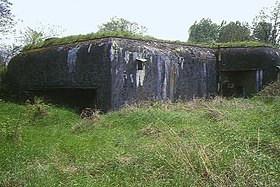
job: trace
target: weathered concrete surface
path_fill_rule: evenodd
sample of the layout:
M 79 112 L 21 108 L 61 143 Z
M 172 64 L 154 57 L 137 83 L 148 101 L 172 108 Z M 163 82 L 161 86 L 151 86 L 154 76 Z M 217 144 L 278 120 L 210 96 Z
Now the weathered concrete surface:
M 225 70 L 226 71 L 240 71 L 244 70 L 263 69 L 275 69 L 278 64 L 279 66 L 280 62 L 280 50 L 275 48 L 269 47 L 242 47 L 244 48 L 236 47 L 228 47 L 226 48 L 222 48 L 220 49 L 221 55 L 221 59 L 222 63 L 219 63 L 221 71 Z
M 97 107 L 106 110 L 118 108 L 126 103 L 131 103 L 141 100 L 165 100 L 190 99 L 194 97 L 207 97 L 211 94 L 216 94 L 216 61 L 213 49 L 202 48 L 161 42 L 146 41 L 118 38 L 105 38 L 97 40 L 68 45 L 64 45 L 42 49 L 34 50 L 19 54 L 11 60 L 8 69 L 8 73 L 14 85 L 21 90 L 43 90 L 63 88 L 63 89 L 84 88 L 95 89 L 97 93 Z
M 225 93 L 234 95 L 258 92 L 263 84 L 276 80 L 279 62 L 279 50 L 271 48 L 223 48 L 219 50 L 165 42 L 128 39 L 111 37 L 71 44 L 33 50 L 19 54 L 10 61 L 8 68 L 8 74 L 13 85 L 20 90 L 53 90 L 52 95 L 54 97 L 57 90 L 63 98 L 63 92 L 67 92 L 69 98 L 74 93 L 73 99 L 78 100 L 73 103 L 93 103 L 100 109 L 105 111 L 118 108 L 125 104 L 143 100 L 168 100 L 191 99 L 195 97 L 207 97 L 218 94 L 218 89 L 225 87 Z M 79 90 L 81 90 L 81 96 L 93 101 L 79 101 Z M 233 84 L 238 86 L 231 88 Z M 250 88 L 246 89 L 249 84 Z
M 217 89 L 216 82 L 216 58 L 213 50 L 206 48 L 202 48 L 190 46 L 147 41 L 135 41 L 119 39 L 113 39 L 111 55 L 112 71 L 112 103 L 113 107 L 118 107 L 126 102 L 131 103 L 138 100 L 167 100 L 190 99 L 194 97 L 207 97 L 211 94 L 215 94 Z M 143 70 L 137 70 L 137 62 L 143 60 Z
M 222 95 L 227 96 L 250 96 L 256 93 L 262 89 L 264 85 L 266 85 L 277 79 L 279 71 L 280 59 L 280 50 L 275 48 L 267 47 L 247 47 L 239 48 L 235 47 L 233 48 L 227 47 L 229 48 L 222 48 L 217 52 L 219 69 L 222 89 Z
M 101 40 L 76 44 L 66 45 L 47 48 L 34 50 L 19 54 L 10 61 L 8 68 L 8 74 L 11 80 L 16 87 L 21 90 L 47 90 L 51 89 L 54 90 L 63 88 L 64 90 L 78 88 L 97 89 L 97 107 L 103 110 L 109 110 L 111 107 L 111 77 L 110 56 L 109 52 L 111 46 L 107 39 Z

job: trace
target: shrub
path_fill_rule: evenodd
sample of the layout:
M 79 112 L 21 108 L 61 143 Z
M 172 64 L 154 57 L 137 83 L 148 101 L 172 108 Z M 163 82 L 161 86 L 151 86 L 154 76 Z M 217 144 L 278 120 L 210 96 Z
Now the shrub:
M 28 100 L 26 101 L 28 112 L 29 115 L 31 120 L 33 121 L 39 118 L 44 118 L 47 114 L 47 108 L 48 106 L 43 102 L 42 98 L 36 97 L 35 96 L 33 104 L 30 100 Z

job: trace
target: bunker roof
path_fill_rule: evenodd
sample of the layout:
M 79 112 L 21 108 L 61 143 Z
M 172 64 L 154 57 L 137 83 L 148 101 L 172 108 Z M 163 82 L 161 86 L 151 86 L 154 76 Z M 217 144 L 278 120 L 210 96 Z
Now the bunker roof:
M 52 38 L 46 39 L 43 43 L 36 45 L 29 45 L 24 47 L 23 52 L 35 49 L 47 48 L 49 47 L 65 45 L 77 45 L 78 43 L 91 42 L 102 39 L 114 38 L 127 39 L 135 40 L 150 41 L 160 43 L 166 43 L 179 45 L 192 46 L 200 47 L 205 48 L 228 48 L 251 47 L 269 47 L 276 48 L 276 47 L 269 44 L 255 41 L 234 42 L 224 43 L 196 43 L 184 42 L 177 40 L 175 41 L 158 39 L 151 36 L 143 35 L 139 35 L 130 33 L 122 32 L 123 33 L 117 32 L 98 32 L 96 33 L 92 33 L 84 35 L 74 35 L 61 38 Z

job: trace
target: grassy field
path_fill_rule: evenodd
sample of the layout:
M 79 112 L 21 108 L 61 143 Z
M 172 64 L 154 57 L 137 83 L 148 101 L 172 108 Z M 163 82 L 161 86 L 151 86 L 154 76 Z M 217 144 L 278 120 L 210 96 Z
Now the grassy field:
M 96 116 L 92 119 L 81 119 L 75 112 L 45 104 L 39 100 L 32 104 L 19 105 L 2 101 L 0 103 L 0 186 L 160 186 L 280 186 L 280 99 L 266 99 L 254 98 L 249 100 L 241 99 L 234 99 L 228 100 L 217 98 L 211 101 L 203 101 L 181 102 L 175 104 L 167 103 L 144 103 L 132 106 L 127 106 L 118 111 Z

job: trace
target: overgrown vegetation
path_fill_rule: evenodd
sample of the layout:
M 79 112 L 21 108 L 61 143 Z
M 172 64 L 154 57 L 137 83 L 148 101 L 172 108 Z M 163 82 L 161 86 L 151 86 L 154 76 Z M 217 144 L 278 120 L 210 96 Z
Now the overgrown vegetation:
M 127 32 L 119 32 L 105 31 L 103 32 L 92 33 L 85 35 L 76 35 L 60 38 L 51 38 L 46 40 L 42 43 L 39 45 L 28 45 L 23 48 L 23 51 L 26 51 L 34 49 L 47 47 L 59 45 L 68 44 L 93 40 L 109 37 L 115 37 L 122 38 L 135 39 L 151 41 L 164 42 L 178 44 L 185 45 L 189 45 L 202 47 L 206 47 L 215 48 L 219 46 L 222 47 L 258 47 L 262 46 L 269 47 L 276 47 L 272 45 L 267 43 L 256 41 L 244 41 L 236 42 L 218 43 L 214 42 L 212 43 L 204 42 L 198 43 L 200 42 L 190 42 L 174 41 L 158 39 L 151 36 L 134 34 Z
M 280 79 L 278 79 L 278 80 L 270 84 L 263 89 L 258 95 L 261 97 L 269 98 L 273 97 L 271 98 L 276 97 L 280 97 Z
M 102 32 L 91 33 L 84 35 L 74 35 L 66 37 L 60 38 L 51 38 L 46 40 L 38 45 L 28 45 L 23 48 L 23 51 L 26 51 L 32 49 L 46 47 L 63 44 L 67 44 L 72 43 L 85 41 L 90 40 L 98 39 L 106 37 L 117 37 L 130 38 L 137 39 L 150 40 L 154 40 L 155 38 L 150 36 L 135 34 L 128 32 L 108 31 L 100 31 Z
M 219 98 L 209 101 L 196 100 L 191 102 L 165 103 L 143 103 L 131 106 L 127 106 L 118 111 L 102 115 L 93 113 L 85 118 L 70 111 L 57 108 L 46 104 L 40 100 L 20 106 L 2 101 L 0 103 L 0 144 L 0 186 L 141 186 L 278 186 L 280 181 L 280 146 L 279 131 L 280 99 L 274 99 L 272 103 L 258 97 L 249 100 L 241 99 L 226 100 Z

